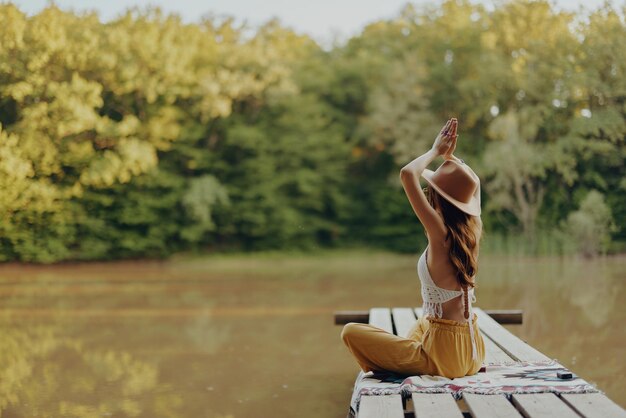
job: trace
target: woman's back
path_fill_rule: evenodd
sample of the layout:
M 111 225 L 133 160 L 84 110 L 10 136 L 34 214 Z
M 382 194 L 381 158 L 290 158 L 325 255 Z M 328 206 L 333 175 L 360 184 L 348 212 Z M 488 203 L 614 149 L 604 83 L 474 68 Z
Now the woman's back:
M 441 288 L 458 291 L 463 290 L 458 280 L 456 267 L 452 263 L 450 259 L 450 250 L 451 242 L 447 240 L 443 242 L 429 239 L 428 251 L 426 253 L 426 265 L 431 278 L 435 285 Z M 442 303 L 442 318 L 449 319 L 465 323 L 463 298 L 461 296 Z M 479 250 L 477 246 L 473 252 L 477 260 Z

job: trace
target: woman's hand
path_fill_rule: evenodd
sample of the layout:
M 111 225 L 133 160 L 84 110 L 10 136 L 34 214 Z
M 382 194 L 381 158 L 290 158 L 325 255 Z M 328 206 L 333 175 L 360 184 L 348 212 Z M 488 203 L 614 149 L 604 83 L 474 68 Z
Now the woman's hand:
M 436 153 L 438 155 L 442 155 L 446 159 L 451 159 L 456 146 L 457 134 L 457 129 L 458 123 L 456 118 L 451 118 L 446 123 L 437 136 L 435 140 L 432 148 Z
M 453 153 L 455 150 L 457 142 L 458 135 L 455 134 L 452 139 L 451 144 L 447 151 L 443 154 L 443 158 L 446 160 L 452 160 L 450 159 L 456 160 L 456 157 L 454 157 Z

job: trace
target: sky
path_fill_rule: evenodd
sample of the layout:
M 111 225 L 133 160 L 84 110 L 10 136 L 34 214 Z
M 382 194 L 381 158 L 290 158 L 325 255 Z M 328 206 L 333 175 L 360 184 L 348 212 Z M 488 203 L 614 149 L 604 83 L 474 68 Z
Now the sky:
M 290 27 L 300 33 L 308 34 L 321 43 L 329 43 L 333 38 L 344 39 L 358 34 L 365 25 L 376 20 L 390 18 L 398 14 L 408 0 L 203 0 L 54 0 L 61 9 L 88 10 L 97 10 L 102 20 L 107 21 L 117 16 L 130 6 L 159 5 L 164 11 L 179 13 L 185 22 L 195 22 L 200 17 L 210 12 L 219 15 L 225 14 L 233 16 L 241 23 L 245 21 L 254 27 L 261 24 L 274 17 L 278 17 L 283 25 Z M 587 9 L 593 9 L 603 4 L 604 0 L 549 0 L 556 8 L 574 11 L 583 6 Z M 38 12 L 48 4 L 51 0 L 12 0 L 20 9 L 30 15 Z M 489 8 L 493 8 L 494 0 L 471 0 L 475 3 L 481 3 Z M 441 2 L 436 0 L 412 0 L 415 5 Z M 626 0 L 608 0 L 614 5 L 625 6 Z M 0 0 L 3 4 L 10 1 Z

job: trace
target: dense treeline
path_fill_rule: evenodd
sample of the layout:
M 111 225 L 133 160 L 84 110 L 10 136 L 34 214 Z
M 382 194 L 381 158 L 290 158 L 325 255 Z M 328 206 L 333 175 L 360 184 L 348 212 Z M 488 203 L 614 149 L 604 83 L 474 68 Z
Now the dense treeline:
M 619 247 L 626 239 L 626 180 L 624 162 L 626 154 L 626 23 L 609 4 L 587 15 L 554 11 L 546 1 L 508 1 L 492 11 L 462 0 L 426 8 L 407 5 L 396 19 L 369 24 L 360 35 L 328 50 L 272 20 L 253 32 L 232 20 L 207 17 L 197 24 L 184 24 L 176 15 L 164 15 L 158 8 L 132 9 L 112 22 L 102 23 L 96 14 L 79 15 L 50 6 L 31 18 L 9 3 L 0 5 L 0 253 L 1 259 L 48 262 L 61 260 L 160 257 L 186 249 L 257 249 L 335 247 L 360 243 L 414 252 L 426 240 L 398 181 L 398 168 L 428 149 L 442 123 L 452 115 L 460 120 L 460 135 L 456 154 L 472 165 L 482 178 L 486 234 L 520 236 L 535 247 L 545 234 L 566 246 L 591 254 Z

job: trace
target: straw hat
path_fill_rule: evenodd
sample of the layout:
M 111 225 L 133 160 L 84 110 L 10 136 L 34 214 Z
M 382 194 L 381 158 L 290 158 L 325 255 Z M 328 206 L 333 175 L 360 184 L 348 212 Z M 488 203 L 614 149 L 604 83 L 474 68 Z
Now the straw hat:
M 480 197 L 479 178 L 466 164 L 460 163 L 454 160 L 446 160 L 434 171 L 426 169 L 422 172 L 422 176 L 432 188 L 436 190 L 441 196 L 464 212 L 477 217 L 481 214 Z

